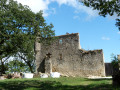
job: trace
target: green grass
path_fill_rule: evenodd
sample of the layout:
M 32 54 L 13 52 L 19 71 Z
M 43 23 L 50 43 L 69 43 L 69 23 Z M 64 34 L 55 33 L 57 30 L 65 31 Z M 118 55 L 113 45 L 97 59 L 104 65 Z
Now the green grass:
M 116 87 L 112 86 L 112 80 L 110 79 L 104 79 L 100 80 L 100 79 L 95 80 L 91 79 L 87 79 L 78 77 L 72 78 L 74 77 L 62 77 L 60 78 L 47 78 L 45 79 L 41 78 L 25 79 L 9 79 L 0 81 L 0 90 L 120 90 L 120 87 Z

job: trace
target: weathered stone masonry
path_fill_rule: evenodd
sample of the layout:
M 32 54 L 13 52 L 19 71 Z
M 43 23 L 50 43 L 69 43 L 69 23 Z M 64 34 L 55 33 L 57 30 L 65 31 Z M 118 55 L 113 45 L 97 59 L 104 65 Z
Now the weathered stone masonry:
M 79 38 L 79 34 L 77 33 L 73 33 L 75 34 L 71 34 L 58 36 L 58 39 L 53 43 L 49 46 L 46 46 L 41 44 L 37 44 L 37 46 L 39 50 L 35 50 L 37 51 L 37 56 L 38 58 L 36 60 L 36 68 L 37 72 L 40 72 L 45 73 L 46 71 L 45 67 L 46 67 L 45 63 L 46 59 L 46 56 L 49 52 L 51 55 L 50 61 L 51 63 L 52 67 L 52 72 L 59 72 L 64 75 L 73 76 L 80 76 L 84 77 L 89 76 L 105 76 L 105 69 L 103 55 L 103 51 L 101 50 L 95 50 L 91 51 L 91 50 L 88 51 L 81 49 Z M 41 48 L 39 47 L 40 45 L 41 47 Z

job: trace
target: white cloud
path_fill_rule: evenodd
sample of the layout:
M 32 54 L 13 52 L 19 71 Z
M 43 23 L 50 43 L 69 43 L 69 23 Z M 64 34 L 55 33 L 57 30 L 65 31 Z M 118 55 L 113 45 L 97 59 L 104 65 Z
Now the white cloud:
M 53 0 L 51 1 L 55 1 L 60 5 L 64 4 L 67 5 L 71 6 L 76 9 L 75 12 L 76 13 L 82 13 L 80 12 L 85 13 L 87 13 L 88 16 L 87 19 L 91 19 L 89 18 L 98 16 L 98 11 L 96 10 L 91 10 L 93 9 L 85 6 L 82 5 L 84 4 L 82 4 L 76 0 Z
M 44 15 L 42 16 L 46 16 L 45 17 L 50 15 L 51 14 L 56 14 L 56 9 L 55 8 L 51 8 L 49 9 L 44 11 Z
M 56 8 L 50 8 L 49 10 L 50 12 L 48 13 L 52 14 L 56 14 Z
M 74 16 L 73 19 L 77 19 L 80 20 L 80 17 L 78 16 Z
M 116 33 L 120 34 L 120 30 L 119 32 Z
M 60 5 L 69 3 L 68 2 L 68 0 L 51 0 L 52 2 L 56 2 Z M 71 1 L 72 0 L 70 0 L 70 1 Z
M 110 38 L 108 37 L 103 37 L 100 39 L 105 40 L 110 40 Z
M 72 7 L 76 9 L 77 12 L 82 13 L 80 12 L 87 13 L 88 17 L 87 18 L 95 17 L 98 16 L 97 11 L 91 9 L 91 8 L 84 6 L 82 5 L 84 4 L 82 4 L 76 0 L 15 0 L 13 1 L 18 1 L 18 2 L 23 4 L 24 5 L 28 5 L 31 9 L 32 11 L 36 13 L 37 12 L 41 10 L 43 10 L 44 16 L 47 16 L 52 13 L 48 10 L 52 10 L 49 8 L 48 9 L 48 5 L 53 2 L 57 2 L 60 6 L 64 4 Z M 54 8 L 53 6 L 52 8 Z
M 29 6 L 32 11 L 36 13 L 40 11 L 41 10 L 43 10 L 44 15 L 47 15 L 46 11 L 48 10 L 48 6 L 50 3 L 50 1 L 48 0 L 15 0 L 13 1 L 17 1 L 22 4 L 25 5 Z

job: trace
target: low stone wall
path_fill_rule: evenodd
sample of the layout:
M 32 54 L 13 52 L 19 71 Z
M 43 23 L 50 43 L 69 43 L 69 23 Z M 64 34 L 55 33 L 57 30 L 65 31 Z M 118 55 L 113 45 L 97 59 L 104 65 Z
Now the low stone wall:
M 106 76 L 112 76 L 113 74 L 113 67 L 111 63 L 105 63 L 105 72 Z

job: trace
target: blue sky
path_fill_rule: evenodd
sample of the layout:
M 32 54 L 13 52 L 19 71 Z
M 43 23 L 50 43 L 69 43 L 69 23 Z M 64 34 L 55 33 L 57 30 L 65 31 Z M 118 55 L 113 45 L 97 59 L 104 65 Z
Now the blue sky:
M 88 8 L 79 3 L 75 0 L 25 0 L 27 1 L 21 0 L 16 0 L 19 2 L 25 5 L 28 5 L 34 12 L 38 12 L 39 10 L 43 10 L 44 14 L 42 15 L 44 16 L 46 21 L 49 25 L 51 22 L 54 26 L 54 28 L 56 35 L 63 35 L 67 33 L 65 32 L 72 33 L 79 33 L 80 35 L 80 43 L 82 48 L 86 50 L 92 50 L 99 49 L 103 49 L 104 54 L 104 58 L 105 62 L 110 62 L 111 60 L 111 55 L 112 53 L 116 55 L 119 54 L 120 54 L 120 33 L 118 29 L 115 25 L 116 21 L 115 20 L 116 15 L 112 17 L 108 16 L 105 18 L 101 16 L 98 15 L 98 11 L 94 11 L 90 8 Z

